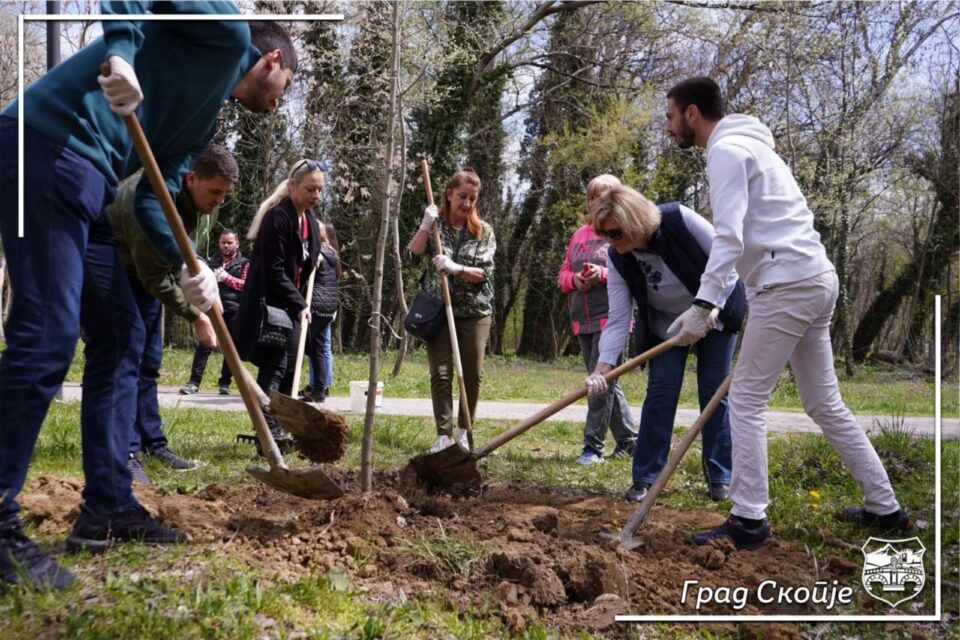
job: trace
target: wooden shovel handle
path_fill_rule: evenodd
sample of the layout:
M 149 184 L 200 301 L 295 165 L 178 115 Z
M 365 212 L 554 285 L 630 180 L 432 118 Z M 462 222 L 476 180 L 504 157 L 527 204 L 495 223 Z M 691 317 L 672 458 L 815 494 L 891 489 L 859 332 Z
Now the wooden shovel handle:
M 293 374 L 293 379 L 290 397 L 297 398 L 306 343 L 310 320 L 306 320 L 301 323 L 297 352 Z M 315 265 L 309 276 L 307 284 L 306 293 L 307 310 L 310 310 L 312 306 L 312 297 L 317 269 Z M 317 260 L 323 259 L 321 254 Z
M 194 276 L 200 272 L 200 265 L 188 236 L 152 151 L 136 115 L 133 113 L 122 118 L 150 183 L 159 201 L 167 222 L 174 236 L 189 273 Z M 281 455 L 272 437 L 256 397 L 255 391 L 242 373 L 243 365 L 229 332 L 220 307 L 214 304 L 208 312 L 223 354 L 236 381 L 247 410 L 252 420 L 266 457 L 271 466 L 286 468 Z M 109 64 L 101 65 L 101 74 L 106 76 L 110 74 Z
M 621 539 L 632 536 L 636 529 L 642 524 L 657 498 L 693 441 L 701 431 L 726 394 L 732 381 L 732 371 L 723 381 L 689 430 L 684 435 L 666 466 L 662 470 L 639 506 L 626 524 L 621 534 Z
M 473 459 L 481 459 L 502 445 L 523 433 L 559 411 L 587 395 L 587 387 L 581 387 L 563 398 L 542 409 L 519 424 L 503 432 L 483 445 L 473 453 Z M 667 351 L 675 345 L 674 340 L 668 340 L 627 361 L 604 375 L 605 380 L 610 383 L 617 379 L 622 374 L 633 369 Z
M 460 414 L 467 431 L 472 431 L 472 417 L 470 413 L 463 374 L 462 364 L 456 331 L 448 280 L 445 274 L 440 273 L 439 277 L 442 290 L 453 355 L 454 365 L 458 380 L 460 403 Z M 434 205 L 433 193 L 429 173 L 429 167 L 426 159 L 422 159 L 422 172 L 428 205 Z M 444 255 L 439 227 L 436 221 L 432 226 L 436 255 L 440 256 Z

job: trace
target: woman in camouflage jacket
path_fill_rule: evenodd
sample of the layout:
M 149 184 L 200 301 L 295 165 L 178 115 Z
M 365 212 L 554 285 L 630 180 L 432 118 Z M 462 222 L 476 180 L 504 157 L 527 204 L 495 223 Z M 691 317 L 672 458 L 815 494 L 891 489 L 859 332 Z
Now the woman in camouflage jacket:
M 421 225 L 407 248 L 415 255 L 421 255 L 428 251 L 433 255 L 434 270 L 427 271 L 424 287 L 440 294 L 439 273 L 444 272 L 448 278 L 471 423 L 475 415 L 482 375 L 484 354 L 491 326 L 494 260 L 496 241 L 492 227 L 480 219 L 476 206 L 481 186 L 480 178 L 473 169 L 464 168 L 457 171 L 445 185 L 439 209 L 433 204 L 425 210 Z M 448 327 L 445 323 L 439 334 L 427 344 L 433 406 L 438 437 L 430 451 L 437 451 L 453 444 L 454 440 L 469 450 L 463 416 L 458 419 L 458 427 L 453 429 L 453 401 L 452 397 L 453 355 Z M 439 223 L 443 255 L 436 255 L 432 237 L 432 226 L 435 220 Z

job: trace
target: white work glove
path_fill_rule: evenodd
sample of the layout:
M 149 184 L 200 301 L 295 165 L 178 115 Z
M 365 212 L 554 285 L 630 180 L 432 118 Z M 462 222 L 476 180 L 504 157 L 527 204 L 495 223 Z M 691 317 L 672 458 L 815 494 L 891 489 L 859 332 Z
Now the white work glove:
M 433 223 L 438 217 L 439 211 L 436 205 L 430 205 L 425 208 L 423 217 L 419 228 L 429 233 L 432 232 Z
M 445 255 L 438 255 L 433 257 L 433 264 L 438 272 L 445 272 L 453 275 L 457 275 L 463 271 L 464 267 L 461 265 L 453 261 Z
M 718 308 L 708 310 L 699 306 L 693 305 L 679 316 L 675 320 L 667 329 L 667 333 L 672 334 L 675 330 L 677 335 L 671 336 L 679 346 L 687 346 L 696 342 L 705 336 L 707 332 L 715 328 L 719 312 Z
M 584 383 L 587 389 L 589 399 L 594 399 L 607 393 L 608 385 L 603 375 L 595 371 L 584 379 Z
M 219 296 L 217 282 L 213 273 L 207 265 L 200 262 L 200 272 L 195 276 L 190 276 L 185 264 L 181 266 L 180 281 L 180 286 L 187 302 L 207 313 L 214 303 L 219 303 Z
M 223 282 L 227 279 L 228 275 L 224 268 L 220 267 L 213 271 L 216 278 L 217 282 Z
M 111 56 L 107 61 L 110 67 L 110 76 L 98 76 L 98 81 L 110 105 L 111 110 L 117 115 L 126 116 L 134 112 L 139 104 L 143 99 L 143 93 L 133 68 L 127 61 L 118 56 Z

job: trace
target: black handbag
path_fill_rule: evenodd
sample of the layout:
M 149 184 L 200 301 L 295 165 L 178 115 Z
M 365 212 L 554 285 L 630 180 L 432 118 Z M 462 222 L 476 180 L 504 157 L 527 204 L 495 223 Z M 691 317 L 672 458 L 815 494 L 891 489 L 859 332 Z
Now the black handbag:
M 285 310 L 266 304 L 265 300 L 261 298 L 261 318 L 257 342 L 258 347 L 273 349 L 285 349 L 293 328 L 293 323 Z
M 404 320 L 404 325 L 407 331 L 424 341 L 430 341 L 438 335 L 445 323 L 444 302 L 428 291 L 422 291 L 416 295 Z

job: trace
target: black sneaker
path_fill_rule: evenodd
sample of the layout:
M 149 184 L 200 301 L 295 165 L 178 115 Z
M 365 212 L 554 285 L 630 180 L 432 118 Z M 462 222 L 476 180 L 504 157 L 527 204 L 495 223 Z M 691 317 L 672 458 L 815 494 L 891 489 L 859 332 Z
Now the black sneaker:
M 147 485 L 151 484 L 148 477 L 145 472 L 145 469 L 141 460 L 136 453 L 131 453 L 128 458 L 127 467 L 130 472 L 132 477 L 132 481 L 142 484 Z
M 629 503 L 641 503 L 646 496 L 651 485 L 646 483 L 636 483 L 624 494 L 624 500 Z
M 229 396 L 230 392 L 229 385 L 220 385 L 219 388 L 219 395 L 224 396 Z
M 0 592 L 3 584 L 20 584 L 33 588 L 65 589 L 73 585 L 75 580 L 72 574 L 60 566 L 48 555 L 39 549 L 24 533 L 19 518 L 14 515 L 0 526 Z
M 728 498 L 729 498 L 729 484 L 723 483 L 710 483 L 709 490 L 711 500 L 715 502 L 719 502 Z
M 300 392 L 300 399 L 305 401 L 317 403 L 324 403 L 327 396 L 327 388 L 323 387 L 315 388 L 307 384 Z
M 191 381 L 186 385 L 179 390 L 180 395 L 192 395 L 198 393 L 199 389 L 199 384 Z
M 610 459 L 628 459 L 633 457 L 635 446 L 635 441 L 629 441 L 624 443 L 618 443 L 609 458 Z
M 746 525 L 741 519 L 734 515 L 730 515 L 726 521 L 720 526 L 710 530 L 693 534 L 693 541 L 698 545 L 709 545 L 713 540 L 730 539 L 738 549 L 745 550 L 753 550 L 759 548 L 770 536 L 770 526 L 765 518 L 760 521 L 759 525 L 752 527 Z
M 167 445 L 158 449 L 151 451 L 146 451 L 146 454 L 160 461 L 171 469 L 178 470 L 187 470 L 196 468 L 198 466 L 196 462 L 192 461 L 188 461 L 182 458 L 172 451 Z
M 868 527 L 883 532 L 907 533 L 912 534 L 917 532 L 917 528 L 904 510 L 900 509 L 893 513 L 881 516 L 868 511 L 862 507 L 848 507 L 835 516 L 839 521 L 853 523 L 863 527 Z
M 70 554 L 85 550 L 96 554 L 104 551 L 116 542 L 129 541 L 136 541 L 152 545 L 186 543 L 186 536 L 181 532 L 165 526 L 152 517 L 146 509 L 136 503 L 130 507 L 110 515 L 100 515 L 95 513 L 84 504 L 71 532 L 66 540 L 66 549 Z

